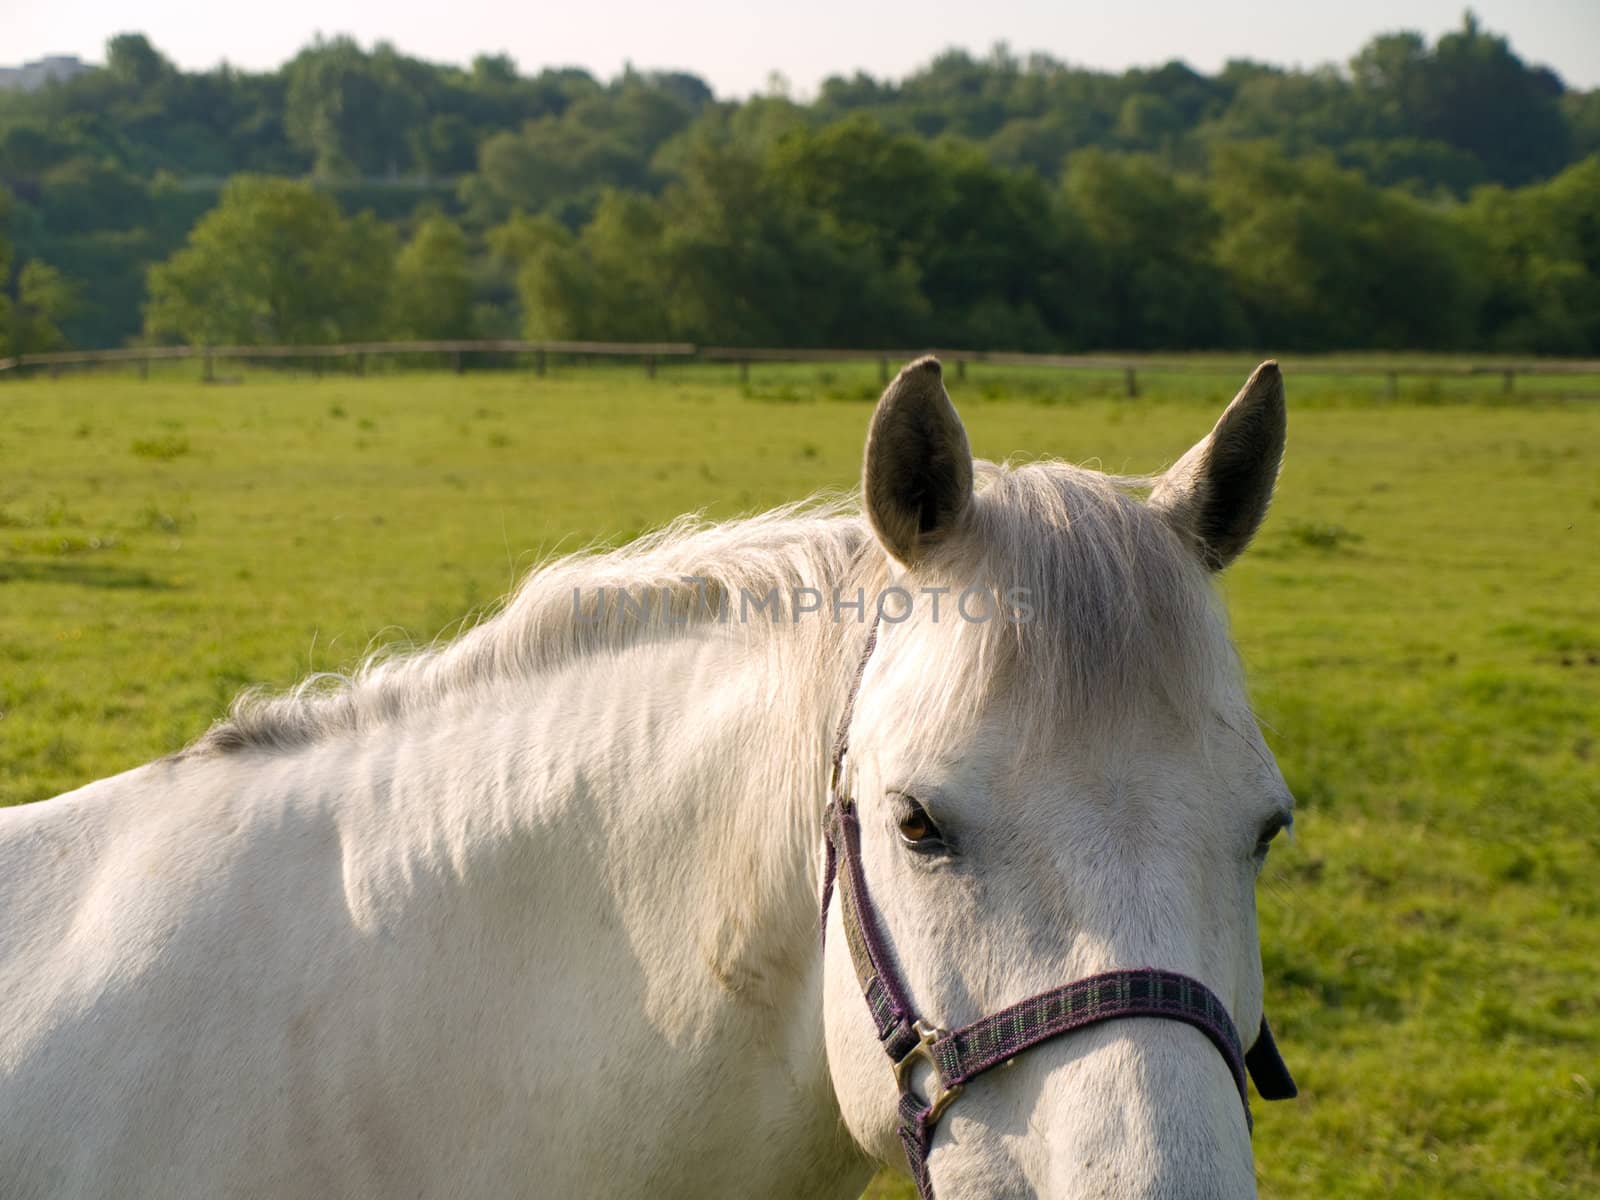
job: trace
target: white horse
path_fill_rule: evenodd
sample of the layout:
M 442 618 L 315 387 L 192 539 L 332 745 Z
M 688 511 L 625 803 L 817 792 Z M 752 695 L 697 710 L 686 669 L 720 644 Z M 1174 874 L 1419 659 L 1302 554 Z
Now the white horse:
M 843 780 L 860 819 L 856 857 L 882 937 L 915 1010 L 950 1029 L 1095 972 L 1152 965 L 1200 980 L 1243 1031 L 1257 1029 L 1263 1004 L 1253 881 L 1292 802 L 1254 723 L 1209 575 L 1241 552 L 1265 514 L 1283 446 L 1282 384 L 1275 364 L 1260 367 L 1209 434 L 1162 477 L 1137 482 L 1050 462 L 1003 469 L 975 462 L 932 358 L 905 368 L 879 401 L 867 446 L 861 509 L 818 503 L 724 524 L 681 522 L 622 551 L 563 559 L 532 573 L 501 613 L 455 641 L 270 698 L 248 696 L 187 751 L 47 801 L 0 812 L 0 1195 L 6 1197 L 853 1197 L 881 1161 L 898 1162 L 897 1086 L 859 983 L 837 900 L 819 940 L 824 808 L 834 727 L 854 696 Z M 950 1197 L 1239 1197 L 1255 1193 L 1246 1111 L 1228 1060 L 1190 1023 L 1117 1018 L 1048 1042 L 970 1084 L 931 1133 L 931 1186 Z M 878 604 L 877 643 L 852 689 Z M 934 1088 L 920 1066 L 907 1087 Z

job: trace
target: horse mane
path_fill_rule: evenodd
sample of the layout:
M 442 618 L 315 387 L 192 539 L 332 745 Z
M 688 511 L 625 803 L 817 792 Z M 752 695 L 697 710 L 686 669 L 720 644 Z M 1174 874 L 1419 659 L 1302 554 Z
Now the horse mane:
M 376 652 L 345 673 L 317 673 L 281 694 L 250 688 L 184 754 L 199 755 L 294 748 L 421 714 L 498 680 L 530 678 L 570 666 L 586 656 L 670 636 L 694 636 L 746 595 L 791 594 L 794 588 L 865 590 L 869 616 L 875 593 L 894 581 L 854 497 L 816 497 L 754 516 L 721 522 L 686 515 L 618 549 L 578 551 L 533 568 L 496 612 L 453 640 L 418 649 Z M 973 578 L 1027 590 L 1036 613 L 1027 621 L 925 623 L 920 608 L 913 621 L 951 643 L 937 650 L 939 666 L 918 707 L 953 715 L 975 712 L 1000 679 L 1021 671 L 1036 700 L 1032 716 L 1043 723 L 1110 709 L 1153 686 L 1181 709 L 1202 701 L 1217 677 L 1216 638 L 1195 635 L 1220 619 L 1198 559 L 1138 497 L 1152 482 L 1049 461 L 1021 465 L 977 464 L 978 492 L 963 529 L 918 569 L 914 589 L 948 583 L 957 593 Z M 738 625 L 756 639 L 806 623 L 828 630 L 826 644 L 858 643 L 854 617 L 830 621 L 827 610 L 787 624 L 758 620 Z M 655 619 L 645 619 L 616 600 L 622 595 L 653 597 Z
M 553 559 L 531 570 L 496 613 L 450 641 L 399 652 L 385 649 L 368 656 L 348 673 L 319 672 L 281 694 L 250 688 L 236 698 L 227 714 L 190 746 L 190 753 L 214 753 L 256 748 L 287 748 L 406 717 L 501 678 L 530 678 L 560 669 L 596 652 L 622 649 L 643 640 L 687 633 L 716 620 L 718 602 L 730 596 L 736 609 L 742 588 L 758 595 L 847 578 L 870 536 L 849 499 L 815 497 L 750 517 L 715 523 L 697 514 L 685 515 L 617 549 L 588 548 Z M 650 620 L 618 602 L 622 595 L 653 605 Z M 664 598 L 670 598 L 673 621 L 662 620 Z

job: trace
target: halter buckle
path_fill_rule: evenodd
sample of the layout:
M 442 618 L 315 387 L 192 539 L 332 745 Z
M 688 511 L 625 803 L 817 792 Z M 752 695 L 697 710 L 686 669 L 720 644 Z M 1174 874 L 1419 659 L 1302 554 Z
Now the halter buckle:
M 932 1093 L 927 1099 L 927 1113 L 924 1119 L 928 1126 L 936 1122 L 951 1102 L 963 1092 L 964 1085 L 947 1086 L 932 1051 L 934 1044 L 949 1035 L 947 1031 L 919 1019 L 912 1023 L 919 1040 L 905 1055 L 894 1063 L 893 1068 L 897 1084 L 902 1094 L 912 1095 L 912 1082 L 911 1073 L 918 1060 L 925 1060 L 932 1071 Z

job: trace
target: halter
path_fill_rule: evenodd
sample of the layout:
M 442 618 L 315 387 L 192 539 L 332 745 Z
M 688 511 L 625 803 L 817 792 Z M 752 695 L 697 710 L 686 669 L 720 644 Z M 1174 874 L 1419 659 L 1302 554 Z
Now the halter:
M 971 1080 L 1045 1041 L 1107 1020 L 1151 1016 L 1183 1022 L 1200 1030 L 1222 1054 L 1239 1091 L 1248 1126 L 1253 1129 L 1246 1082 L 1247 1070 L 1263 1100 L 1292 1099 L 1298 1091 L 1263 1017 L 1256 1039 L 1246 1053 L 1226 1006 L 1209 988 L 1191 977 L 1152 967 L 1107 971 L 1034 996 L 952 1032 L 918 1017 L 883 938 L 882 927 L 867 890 L 860 854 L 860 825 L 854 800 L 841 791 L 842 768 L 854 706 L 864 671 L 876 644 L 878 626 L 873 622 L 847 698 L 833 745 L 829 798 L 824 817 L 826 859 L 821 908 L 824 937 L 830 903 L 837 883 L 849 953 L 879 1039 L 892 1064 L 900 1094 L 897 1128 L 921 1200 L 934 1200 L 927 1160 L 937 1121 Z M 913 1089 L 913 1068 L 921 1061 L 932 1069 L 928 1096 L 924 1098 Z

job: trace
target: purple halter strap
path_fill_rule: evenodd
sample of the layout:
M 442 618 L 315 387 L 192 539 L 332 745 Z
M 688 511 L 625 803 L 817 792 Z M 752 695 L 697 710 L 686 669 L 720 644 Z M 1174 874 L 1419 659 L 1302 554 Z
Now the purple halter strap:
M 853 680 L 834 743 L 829 799 L 824 818 L 826 860 L 821 910 L 824 933 L 833 893 L 839 891 L 846 944 L 880 1041 L 892 1064 L 901 1093 L 897 1131 L 921 1200 L 933 1200 L 927 1161 L 937 1120 L 969 1081 L 1043 1042 L 1103 1021 L 1135 1017 L 1157 1017 L 1184 1022 L 1202 1031 L 1223 1056 L 1239 1090 L 1248 1125 L 1253 1128 L 1245 1078 L 1248 1070 L 1264 1100 L 1290 1099 L 1298 1092 L 1263 1017 L 1256 1040 L 1246 1054 L 1227 1008 L 1213 992 L 1194 978 L 1152 967 L 1114 971 L 1086 978 L 1037 995 L 950 1033 L 919 1018 L 907 996 L 868 893 L 860 855 L 860 825 L 854 801 L 841 792 L 842 767 L 857 691 L 878 635 L 874 621 Z M 925 1099 L 913 1090 L 912 1069 L 921 1061 L 931 1068 L 930 1095 Z

